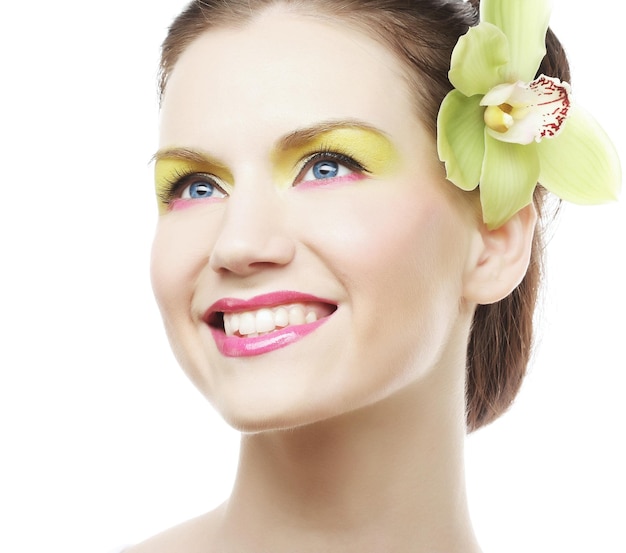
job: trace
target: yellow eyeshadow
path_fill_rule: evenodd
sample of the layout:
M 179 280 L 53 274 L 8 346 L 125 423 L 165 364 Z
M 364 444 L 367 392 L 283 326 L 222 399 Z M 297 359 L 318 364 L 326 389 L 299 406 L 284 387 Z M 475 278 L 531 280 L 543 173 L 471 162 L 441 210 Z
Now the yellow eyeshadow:
M 181 177 L 195 173 L 204 173 L 213 175 L 224 182 L 232 182 L 232 177 L 228 171 L 223 167 L 208 162 L 193 161 L 184 159 L 170 158 L 165 157 L 157 160 L 155 164 L 155 189 L 158 203 L 159 213 L 164 214 L 168 209 L 168 204 L 163 200 L 168 194 L 173 183 L 176 183 Z
M 342 154 L 352 158 L 362 166 L 372 177 L 381 177 L 390 175 L 398 166 L 399 156 L 397 151 L 390 140 L 381 133 L 371 129 L 358 127 L 344 127 L 321 132 L 295 146 L 289 146 L 283 149 L 279 148 L 272 154 L 275 170 L 275 177 L 279 183 L 290 186 L 302 168 L 302 162 L 309 156 L 315 153 L 327 151 Z

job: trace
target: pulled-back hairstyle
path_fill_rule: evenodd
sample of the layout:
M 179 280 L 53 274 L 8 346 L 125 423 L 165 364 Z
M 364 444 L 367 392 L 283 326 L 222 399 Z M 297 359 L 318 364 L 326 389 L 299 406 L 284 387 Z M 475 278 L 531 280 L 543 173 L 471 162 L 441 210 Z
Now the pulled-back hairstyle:
M 451 54 L 460 36 L 478 22 L 478 0 L 317 0 L 193 0 L 171 25 L 162 47 L 159 77 L 159 99 L 163 97 L 169 77 L 182 53 L 201 34 L 219 27 L 240 27 L 261 11 L 279 3 L 298 13 L 340 21 L 368 34 L 394 52 L 405 68 L 405 77 L 415 98 L 415 109 L 422 122 L 435 138 L 437 114 L 442 100 L 452 88 L 448 78 Z M 543 271 L 545 189 L 538 186 L 533 200 L 540 216 L 535 230 L 529 267 L 521 283 L 509 296 L 494 304 L 478 306 L 475 312 L 467 350 L 466 408 L 468 430 L 473 431 L 493 421 L 510 406 L 521 386 L 532 350 L 533 334 L 533 318 Z M 563 49 L 550 29 L 546 38 L 547 53 L 537 73 L 570 81 L 569 68 Z

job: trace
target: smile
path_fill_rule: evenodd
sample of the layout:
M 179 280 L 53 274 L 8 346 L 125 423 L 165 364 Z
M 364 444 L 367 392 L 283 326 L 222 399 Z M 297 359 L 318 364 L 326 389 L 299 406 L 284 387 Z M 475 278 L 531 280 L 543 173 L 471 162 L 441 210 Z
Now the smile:
M 241 300 L 233 298 L 224 298 L 211 306 L 204 319 L 211 331 L 219 351 L 227 357 L 239 357 L 263 354 L 289 345 L 303 338 L 315 330 L 333 314 L 337 308 L 336 304 L 312 296 L 294 292 L 278 292 L 255 297 L 249 300 Z
M 263 308 L 258 310 L 235 313 L 223 313 L 223 319 L 224 331 L 227 336 L 254 337 L 272 332 L 278 329 L 312 323 L 328 315 L 328 306 L 324 304 L 301 304 L 297 303 L 271 308 Z

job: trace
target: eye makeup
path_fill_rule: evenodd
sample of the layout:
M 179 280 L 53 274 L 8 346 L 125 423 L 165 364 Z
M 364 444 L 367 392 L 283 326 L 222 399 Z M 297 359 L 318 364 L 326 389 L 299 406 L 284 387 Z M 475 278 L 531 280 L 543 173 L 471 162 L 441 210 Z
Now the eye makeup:
M 280 140 L 271 152 L 274 182 L 279 188 L 285 190 L 294 187 L 302 190 L 332 185 L 342 185 L 368 178 L 383 178 L 393 173 L 399 165 L 399 154 L 389 138 L 382 132 L 366 124 L 350 121 L 327 122 L 291 133 Z M 231 192 L 234 185 L 233 174 L 226 167 L 209 156 L 195 150 L 183 148 L 160 150 L 155 156 L 155 184 L 160 214 L 194 205 L 198 202 L 214 202 L 224 198 Z M 182 194 L 191 185 L 200 185 L 210 192 L 205 197 L 183 198 Z
M 217 194 L 201 199 L 196 199 L 192 201 L 213 201 L 224 197 L 227 192 L 223 183 L 232 182 L 232 175 L 222 166 L 204 158 L 201 154 L 186 149 L 184 150 L 169 150 L 155 154 L 155 187 L 160 215 L 170 210 L 185 207 L 189 201 L 179 198 L 186 186 L 194 183 L 194 176 L 197 176 L 197 182 L 203 182 L 213 187 Z
M 383 177 L 393 173 L 398 164 L 399 156 L 391 141 L 382 133 L 370 127 L 353 124 L 321 125 L 319 129 L 312 129 L 291 134 L 275 149 L 272 155 L 276 181 L 288 186 L 299 186 L 308 187 L 320 184 L 351 182 L 368 177 Z M 352 170 L 349 175 L 327 179 L 301 181 L 304 171 L 316 157 L 323 160 L 332 160 Z

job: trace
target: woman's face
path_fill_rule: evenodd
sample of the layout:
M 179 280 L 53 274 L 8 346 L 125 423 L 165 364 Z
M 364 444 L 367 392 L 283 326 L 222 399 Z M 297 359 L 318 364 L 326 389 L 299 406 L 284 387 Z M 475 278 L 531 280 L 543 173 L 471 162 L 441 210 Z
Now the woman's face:
M 464 271 L 468 257 L 471 217 L 450 193 L 436 154 L 434 142 L 417 119 L 399 62 L 387 49 L 362 33 L 322 20 L 271 9 L 239 29 L 224 28 L 207 33 L 191 44 L 178 60 L 165 91 L 156 178 L 161 211 L 153 249 L 152 277 L 154 289 L 175 354 L 193 381 L 231 424 L 245 430 L 281 428 L 313 422 L 374 403 L 408 386 L 427 386 L 434 374 L 460 378 L 450 367 L 450 351 L 464 349 L 469 309 L 462 300 Z

